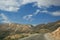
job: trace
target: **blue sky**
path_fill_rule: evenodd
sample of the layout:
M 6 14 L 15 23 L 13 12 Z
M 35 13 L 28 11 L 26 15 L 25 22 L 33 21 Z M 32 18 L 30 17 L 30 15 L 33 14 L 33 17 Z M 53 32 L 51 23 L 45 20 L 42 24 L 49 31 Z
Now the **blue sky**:
M 60 0 L 56 1 L 58 0 L 49 0 L 51 1 L 47 0 L 46 1 L 44 0 L 22 0 L 24 1 L 18 0 L 9 0 L 11 1 L 7 0 L 1 0 L 3 1 L 0 0 L 0 23 L 13 23 L 26 24 L 31 24 L 35 25 L 36 24 L 40 24 L 45 23 L 52 22 L 60 20 L 60 1 L 59 3 Z

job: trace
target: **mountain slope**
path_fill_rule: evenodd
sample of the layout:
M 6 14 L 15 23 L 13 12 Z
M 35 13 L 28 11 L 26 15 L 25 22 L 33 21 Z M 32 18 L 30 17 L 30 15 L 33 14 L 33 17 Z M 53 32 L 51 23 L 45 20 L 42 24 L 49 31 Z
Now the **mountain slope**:
M 16 24 L 16 23 L 5 23 L 5 24 L 0 24 L 0 38 L 2 40 L 3 39 L 6 40 L 4 38 L 8 38 L 8 39 L 12 37 L 16 38 L 14 36 L 18 36 L 19 39 L 20 39 L 20 36 L 22 38 L 26 37 L 26 36 L 30 36 L 32 34 L 38 33 L 38 35 L 40 35 L 40 36 L 34 36 L 32 38 L 34 38 L 35 37 L 35 39 L 37 40 L 37 39 L 40 39 L 41 37 L 44 37 L 44 35 L 45 33 L 54 32 L 55 30 L 60 27 L 60 21 L 52 22 L 47 24 L 38 24 L 39 25 L 33 26 L 33 25 Z M 36 38 L 36 37 L 38 37 L 38 38 Z M 30 39 L 30 38 L 27 38 Z M 41 33 L 42 33 L 42 34 Z M 41 35 L 40 34 L 41 34 Z M 44 38 L 45 39 L 45 38 Z M 15 40 L 15 39 L 14 40 Z M 43 39 L 42 40 L 43 40 Z
M 45 31 L 49 30 L 51 32 L 55 30 L 59 27 L 60 27 L 60 21 L 55 21 L 57 22 L 53 22 L 46 24 L 39 24 L 35 27 L 34 28 L 35 30 L 39 32 L 39 30 L 44 29 L 48 29 Z
M 46 39 L 49 40 L 49 39 L 52 40 L 60 40 L 60 27 L 58 28 L 54 31 L 50 33 L 45 34 Z
M 19 24 L 10 23 L 8 24 L 0 24 L 0 39 L 2 39 L 10 35 L 12 35 L 24 33 L 30 33 L 32 30 L 31 25 L 27 25 Z

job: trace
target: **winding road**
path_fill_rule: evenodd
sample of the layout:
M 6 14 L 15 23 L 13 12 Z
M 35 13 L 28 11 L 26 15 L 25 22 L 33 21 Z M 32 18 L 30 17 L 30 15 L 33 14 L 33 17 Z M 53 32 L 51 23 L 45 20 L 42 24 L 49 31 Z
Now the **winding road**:
M 45 34 L 36 34 L 32 35 L 32 36 L 20 39 L 18 40 L 46 40 L 45 36 L 43 35 Z

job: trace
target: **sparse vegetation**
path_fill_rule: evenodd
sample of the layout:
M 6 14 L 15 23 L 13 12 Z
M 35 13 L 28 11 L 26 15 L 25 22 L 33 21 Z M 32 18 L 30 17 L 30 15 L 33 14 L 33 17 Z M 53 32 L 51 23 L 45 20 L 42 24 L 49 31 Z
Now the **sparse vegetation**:
M 13 34 L 15 35 L 10 35 L 4 38 L 4 40 L 16 40 L 26 37 L 30 36 L 29 35 L 23 34 Z
M 1 24 L 0 27 L 0 40 L 17 40 L 21 38 L 28 37 L 30 35 L 28 34 L 33 34 L 38 33 L 38 34 L 42 33 L 46 33 L 51 32 L 55 30 L 59 27 L 60 27 L 60 21 L 56 21 L 58 22 L 54 22 L 46 24 L 40 24 L 36 26 L 35 27 L 31 25 L 27 25 L 17 24 L 12 23 L 10 24 Z M 31 27 L 30 28 L 30 26 L 31 26 Z

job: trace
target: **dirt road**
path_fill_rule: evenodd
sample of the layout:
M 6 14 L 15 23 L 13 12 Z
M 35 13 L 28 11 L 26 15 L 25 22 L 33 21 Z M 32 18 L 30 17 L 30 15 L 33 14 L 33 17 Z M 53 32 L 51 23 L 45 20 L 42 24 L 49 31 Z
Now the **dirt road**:
M 46 40 L 44 36 L 44 34 L 35 34 L 37 35 L 32 35 L 32 36 L 21 39 L 18 40 Z

